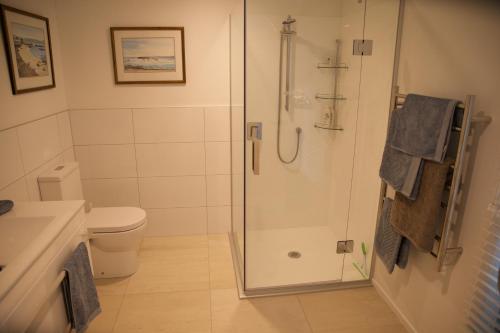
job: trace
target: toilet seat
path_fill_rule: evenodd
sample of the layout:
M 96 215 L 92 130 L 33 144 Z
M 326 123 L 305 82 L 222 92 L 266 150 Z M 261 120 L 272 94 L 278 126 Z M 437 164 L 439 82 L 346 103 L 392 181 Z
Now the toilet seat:
M 86 216 L 88 232 L 92 234 L 101 233 L 112 233 L 130 231 L 138 228 L 146 223 L 146 212 L 142 209 L 134 207 L 106 207 L 104 208 L 93 208 Z

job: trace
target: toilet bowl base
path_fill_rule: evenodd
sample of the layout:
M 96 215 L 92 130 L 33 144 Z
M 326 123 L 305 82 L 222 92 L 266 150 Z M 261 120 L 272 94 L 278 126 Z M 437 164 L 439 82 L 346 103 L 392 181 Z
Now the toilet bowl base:
M 107 278 L 125 277 L 136 273 L 138 266 L 138 252 L 136 249 L 128 251 L 112 252 L 103 251 L 91 244 L 91 248 L 92 264 L 94 272 L 94 279 Z

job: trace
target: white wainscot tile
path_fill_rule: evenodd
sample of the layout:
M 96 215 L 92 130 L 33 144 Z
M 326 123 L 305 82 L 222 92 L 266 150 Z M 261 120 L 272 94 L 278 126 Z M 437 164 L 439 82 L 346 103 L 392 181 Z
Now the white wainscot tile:
M 76 161 L 75 156 L 74 150 L 72 146 L 71 148 L 66 149 L 62 154 L 63 159 L 64 163 L 72 162 Z
M 230 184 L 231 180 L 229 175 L 207 175 L 207 206 L 223 206 L 230 205 L 231 201 L 231 193 Z
M 26 173 L 31 171 L 52 159 L 62 151 L 59 136 L 59 132 L 57 116 L 51 116 L 51 117 L 43 119 L 17 127 L 18 132 L 20 147 L 22 155 L 24 167 Z
M 39 201 L 41 200 L 39 187 L 38 182 L 38 177 L 42 174 L 64 163 L 63 154 L 57 156 L 41 166 L 27 174 L 25 177 L 29 196 L 31 201 Z
M 146 232 L 146 236 L 153 237 L 157 237 L 173 235 L 206 234 L 207 232 L 207 216 L 206 207 L 195 207 L 191 208 L 156 209 L 146 209 L 148 222 Z
M 100 110 L 75 110 L 71 111 L 70 115 L 74 144 L 77 145 L 100 144 L 118 144 L 133 143 L 133 132 L 132 113 L 130 109 L 104 109 Z
M 207 207 L 208 221 L 208 233 L 211 234 L 228 233 L 231 229 L 231 206 L 220 206 L 218 207 Z
M 124 178 L 137 177 L 135 154 L 134 144 L 125 144 L 123 145 L 98 145 L 74 146 L 76 159 L 79 162 L 82 179 L 100 178 Z
M 181 177 L 165 177 L 139 178 L 139 189 L 141 197 L 141 203 L 143 208 L 168 208 L 191 207 L 198 207 L 206 205 L 206 188 L 204 176 L 183 176 Z
M 206 107 L 205 110 L 205 141 L 230 141 L 230 122 L 229 107 Z
M 67 149 L 73 146 L 72 134 L 71 129 L 69 114 L 69 112 L 64 112 L 57 115 L 57 119 L 58 123 L 60 140 L 62 149 Z
M 203 116 L 203 108 L 178 107 L 171 108 L 133 109 L 135 132 L 135 138 L 137 143 L 174 142 L 202 142 L 204 137 Z
M 85 199 L 93 203 L 94 207 L 131 206 L 139 207 L 139 198 L 137 180 L 136 178 L 125 178 L 121 179 L 94 179 L 82 180 L 83 190 Z
M 210 175 L 221 174 L 230 174 L 230 142 L 206 142 L 206 173 Z
M 7 199 L 15 201 L 29 201 L 30 199 L 27 190 L 26 182 L 24 177 L 5 187 L 0 190 L 0 199 L 3 200 Z
M 205 175 L 205 152 L 203 142 L 197 143 L 168 143 L 146 144 L 136 144 L 137 158 L 137 164 L 138 172 L 140 177 L 166 176 L 196 175 Z
M 21 153 L 19 147 L 16 129 L 12 129 L 0 132 L 0 157 L 1 161 L 0 166 L 0 189 L 6 186 L 24 175 Z

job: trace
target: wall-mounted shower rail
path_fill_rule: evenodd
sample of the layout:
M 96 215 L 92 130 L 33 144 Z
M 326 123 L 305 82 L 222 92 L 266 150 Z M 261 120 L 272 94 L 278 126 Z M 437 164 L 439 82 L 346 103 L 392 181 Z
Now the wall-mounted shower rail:
M 463 110 L 463 115 L 460 126 L 453 125 L 452 130 L 460 133 L 456 155 L 450 169 L 452 176 L 451 184 L 447 186 L 446 190 L 449 191 L 449 197 L 445 206 L 446 211 L 440 235 L 435 236 L 438 243 L 437 250 L 435 253 L 431 252 L 437 259 L 437 269 L 440 273 L 446 266 L 454 264 L 463 251 L 462 247 L 454 247 L 450 246 L 450 241 L 452 234 L 452 230 L 457 218 L 457 208 L 459 204 L 459 198 L 463 181 L 466 160 L 465 157 L 472 125 L 475 123 L 489 123 L 492 119 L 487 116 L 477 116 L 473 115 L 475 95 L 467 95 L 462 103 L 457 104 L 457 108 Z M 402 106 L 407 95 L 399 93 L 397 85 L 393 90 L 391 105 L 391 111 Z M 383 181 L 380 196 L 380 203 L 387 194 L 387 185 Z M 380 218 L 381 207 L 379 207 L 379 220 Z

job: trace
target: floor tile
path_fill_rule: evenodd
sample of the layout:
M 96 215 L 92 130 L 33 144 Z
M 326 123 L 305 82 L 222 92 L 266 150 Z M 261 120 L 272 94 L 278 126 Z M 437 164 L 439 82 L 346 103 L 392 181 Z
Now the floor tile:
M 307 332 L 311 332 L 308 325 L 296 296 L 270 297 L 254 299 L 239 300 L 235 289 L 211 290 L 212 314 L 212 332 L 215 333 L 269 333 L 280 332 L 284 333 Z
M 139 258 L 141 263 L 147 262 L 166 261 L 173 263 L 202 260 L 203 261 L 208 261 L 208 240 L 206 235 L 198 235 L 196 236 L 182 236 L 160 237 L 150 237 L 144 238 L 140 249 Z
M 94 280 L 99 296 L 106 295 L 121 295 L 125 294 L 130 278 L 129 276 L 124 278 L 114 278 L 96 279 Z
M 210 332 L 210 294 L 208 290 L 206 291 L 201 291 L 147 294 L 126 295 L 113 332 L 120 333 L 139 333 L 143 332 L 152 333 L 158 332 L 179 333 L 201 333 Z
M 204 261 L 178 262 L 174 264 L 167 262 L 144 262 L 140 263 L 138 270 L 131 278 L 127 290 L 127 294 L 141 293 L 166 292 L 194 290 L 209 290 L 209 278 L 208 259 Z
M 123 298 L 123 295 L 100 295 L 99 298 L 100 303 L 102 312 L 92 321 L 88 328 L 87 333 L 111 333 L 113 330 Z
M 210 279 L 210 289 L 236 289 L 236 280 L 232 261 L 231 252 L 227 235 L 209 235 L 209 257 Z
M 376 332 L 405 332 L 404 328 L 399 322 L 397 318 L 372 287 L 361 288 L 299 295 L 298 297 L 306 315 L 308 321 L 314 333 L 339 332 L 359 332 L 363 331 Z

